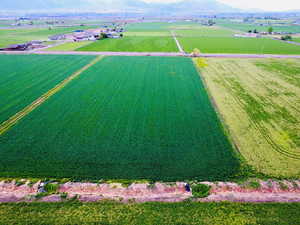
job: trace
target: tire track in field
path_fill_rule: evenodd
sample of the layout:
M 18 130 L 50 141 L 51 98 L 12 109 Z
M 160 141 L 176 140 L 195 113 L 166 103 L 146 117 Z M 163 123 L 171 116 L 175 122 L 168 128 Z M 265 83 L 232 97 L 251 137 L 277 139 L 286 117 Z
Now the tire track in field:
M 293 153 L 278 145 L 272 138 L 268 133 L 269 133 L 266 127 L 264 127 L 261 123 L 257 122 L 249 115 L 250 120 L 249 121 L 256 130 L 262 135 L 269 145 L 271 145 L 274 150 L 279 153 L 286 156 L 287 157 L 295 159 L 300 160 L 300 155 L 295 153 Z M 242 109 L 245 108 L 245 104 L 237 97 L 234 91 L 232 91 L 232 87 L 225 79 L 221 78 L 222 85 L 226 88 L 233 98 Z
M 56 86 L 45 93 L 40 97 L 10 118 L 2 123 L 1 125 L 0 123 L 0 136 L 2 135 L 18 122 L 20 120 L 30 113 L 46 101 L 52 96 L 54 95 L 64 88 L 66 85 L 79 76 L 85 71 L 100 61 L 103 57 L 104 56 L 98 56 L 89 63 L 68 77 L 60 83 L 56 85 Z

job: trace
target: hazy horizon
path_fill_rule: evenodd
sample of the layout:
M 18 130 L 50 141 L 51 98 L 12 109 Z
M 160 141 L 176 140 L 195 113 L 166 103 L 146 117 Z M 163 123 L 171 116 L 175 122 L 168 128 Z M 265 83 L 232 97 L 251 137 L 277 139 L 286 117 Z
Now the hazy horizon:
M 163 8 L 166 11 L 172 12 L 181 9 L 187 12 L 189 11 L 199 11 L 197 12 L 206 11 L 224 12 L 248 11 L 253 11 L 255 10 L 268 12 L 281 11 L 300 10 L 300 1 L 290 0 L 282 1 L 260 0 L 251 0 L 253 1 L 245 0 L 73 0 L 75 1 L 69 0 L 33 0 L 29 1 L 19 0 L 1 0 L 1 4 L 0 11 L 26 11 L 37 10 L 42 11 L 49 10 L 70 11 L 83 12 L 88 10 L 93 12 L 126 11 L 136 10 L 140 12 L 146 12 L 149 8 L 156 9 L 156 4 L 160 4 L 157 9 L 158 10 Z M 150 3 L 156 3 L 154 5 Z

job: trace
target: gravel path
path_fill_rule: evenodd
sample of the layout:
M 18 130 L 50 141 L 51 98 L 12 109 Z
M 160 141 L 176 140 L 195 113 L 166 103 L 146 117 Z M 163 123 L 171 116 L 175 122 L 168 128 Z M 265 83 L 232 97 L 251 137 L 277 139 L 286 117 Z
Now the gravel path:
M 174 40 L 175 41 L 180 53 L 186 54 L 185 53 L 182 46 L 181 47 L 180 43 L 177 38 L 175 33 L 173 32 L 175 31 L 171 31 L 172 36 Z
M 34 51 L 0 51 L 0 54 L 6 54 L 15 55 L 19 54 L 24 55 L 30 54 L 47 55 L 94 55 L 115 56 L 157 56 L 168 57 L 172 56 L 191 57 L 191 55 L 190 54 L 171 52 L 92 52 L 70 51 L 46 51 L 36 50 Z M 289 55 L 255 54 L 200 54 L 199 57 L 203 57 L 226 58 L 300 58 L 300 55 Z

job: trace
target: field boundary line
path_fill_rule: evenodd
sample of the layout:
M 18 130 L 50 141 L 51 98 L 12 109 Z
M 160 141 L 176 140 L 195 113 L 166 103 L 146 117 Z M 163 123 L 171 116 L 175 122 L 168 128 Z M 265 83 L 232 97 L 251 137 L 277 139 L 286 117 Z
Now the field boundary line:
M 40 97 L 20 111 L 18 112 L 7 120 L 0 124 L 0 136 L 2 135 L 18 122 L 20 120 L 30 113 L 46 101 L 52 96 L 59 92 L 61 90 L 69 83 L 76 78 L 85 71 L 100 61 L 104 56 L 98 56 L 89 63 L 72 74 L 64 80 L 58 84 L 56 86 L 45 93 Z

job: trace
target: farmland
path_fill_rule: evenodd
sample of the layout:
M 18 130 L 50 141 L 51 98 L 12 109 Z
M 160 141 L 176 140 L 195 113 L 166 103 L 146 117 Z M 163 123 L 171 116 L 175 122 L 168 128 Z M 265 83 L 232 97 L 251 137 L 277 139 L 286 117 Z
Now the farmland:
M 0 211 L 1 219 L 0 224 L 29 224 L 33 225 L 48 224 L 99 224 L 122 225 L 151 225 L 155 224 L 166 225 L 184 224 L 195 225 L 201 224 L 206 225 L 222 224 L 223 225 L 245 225 L 249 224 L 254 225 L 258 224 L 271 225 L 277 224 L 284 225 L 297 225 L 300 220 L 300 216 L 299 211 L 300 205 L 296 203 L 274 204 L 225 203 L 201 203 L 197 202 L 169 203 L 154 203 L 132 204 L 125 204 L 113 202 L 87 203 L 71 202 L 61 203 L 36 203 L 0 204 Z
M 126 37 L 118 39 L 106 39 L 98 41 L 86 46 L 76 49 L 79 51 L 98 51 L 127 52 L 177 52 L 178 50 L 175 42 L 172 37 L 145 37 L 141 36 L 137 37 L 131 36 L 130 37 Z
M 279 177 L 300 177 L 300 146 L 299 137 L 300 133 L 299 126 L 300 110 L 299 112 L 300 104 L 299 100 L 300 94 L 300 61 L 295 59 L 208 59 L 208 67 L 201 69 L 203 77 L 205 78 L 209 91 L 215 102 L 241 154 L 245 159 L 247 163 L 261 173 Z
M 6 120 L 42 95 L 45 92 L 52 88 L 67 77 L 77 70 L 82 67 L 94 58 L 90 56 L 41 56 L 29 55 L 31 56 L 14 55 L 8 56 L 0 55 L 1 72 L 0 81 L 0 123 Z
M 292 41 L 297 42 L 299 42 L 300 44 L 300 38 L 293 38 Z
M 147 22 L 143 23 L 133 23 L 129 24 L 125 27 L 127 31 L 132 32 L 143 32 L 164 31 L 168 31 L 172 29 L 187 28 L 196 27 L 200 26 L 196 23 L 192 22 L 176 22 L 172 23 L 160 22 Z
M 179 40 L 185 51 L 190 52 L 195 48 L 197 48 L 203 53 L 230 53 L 265 54 L 300 54 L 300 46 L 296 46 L 288 43 L 281 42 L 277 40 L 273 40 L 268 38 L 251 38 L 217 37 L 178 37 Z
M 45 51 L 73 51 L 79 48 L 87 45 L 93 43 L 89 41 L 82 41 L 80 42 L 68 42 L 52 47 L 45 49 Z
M 239 171 L 239 162 L 236 155 L 223 131 L 218 118 L 210 102 L 205 89 L 191 60 L 186 58 L 166 57 L 106 57 L 96 64 L 22 120 L 0 137 L 1 148 L 0 157 L 0 176 L 8 177 L 66 177 L 82 179 L 142 179 L 165 180 L 180 180 L 196 178 L 200 180 L 223 180 L 233 176 Z
M 44 41 L 48 40 L 48 37 L 52 35 L 59 34 L 69 33 L 77 29 L 85 29 L 94 28 L 94 26 L 87 26 L 83 27 L 77 26 L 73 26 L 75 27 L 54 27 L 50 29 L 48 28 L 50 27 L 44 28 L 33 28 L 29 29 L 29 28 L 25 29 L 19 28 L 21 29 L 8 29 L 0 30 L 0 48 L 8 46 L 8 45 L 22 43 L 29 41 L 36 40 L 44 40 Z
M 213 26 L 214 27 L 210 27 L 200 26 L 199 27 L 191 29 L 189 29 L 179 30 L 181 29 L 175 30 L 177 35 L 179 36 L 186 37 L 228 37 L 232 36 L 237 32 L 235 32 L 231 30 Z
M 250 30 L 254 30 L 255 29 L 259 32 L 267 32 L 269 27 L 272 27 L 275 33 L 276 32 L 283 32 L 300 33 L 300 26 L 284 25 L 278 26 L 280 25 L 275 25 L 271 24 L 268 26 L 261 26 L 258 24 L 244 23 L 240 22 L 242 23 L 231 22 L 227 21 L 228 22 L 224 22 L 216 23 L 220 26 L 231 29 L 236 30 L 247 32 Z

